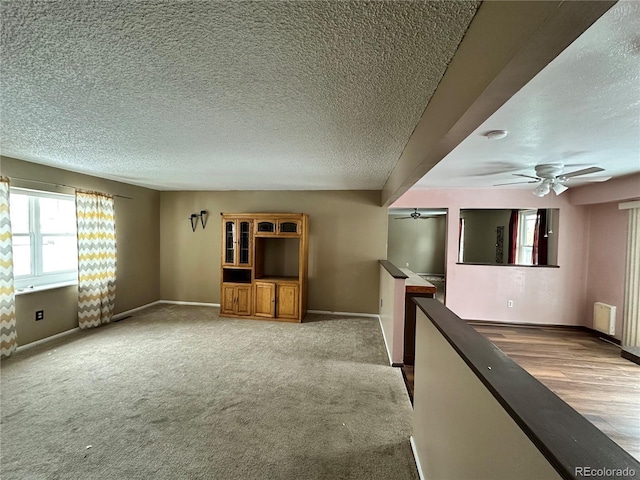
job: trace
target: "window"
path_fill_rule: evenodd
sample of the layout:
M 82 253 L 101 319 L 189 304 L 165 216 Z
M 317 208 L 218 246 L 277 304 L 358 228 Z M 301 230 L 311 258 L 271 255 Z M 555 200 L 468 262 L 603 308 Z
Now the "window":
M 32 286 L 36 287 L 65 282 L 77 281 L 77 246 L 75 200 L 73 196 L 15 188 L 10 189 L 10 209 L 12 229 L 13 255 L 15 287 L 20 289 Z
M 523 210 L 519 212 L 518 233 L 518 243 L 516 263 L 522 265 L 533 265 L 533 253 L 534 235 L 537 216 L 537 210 Z

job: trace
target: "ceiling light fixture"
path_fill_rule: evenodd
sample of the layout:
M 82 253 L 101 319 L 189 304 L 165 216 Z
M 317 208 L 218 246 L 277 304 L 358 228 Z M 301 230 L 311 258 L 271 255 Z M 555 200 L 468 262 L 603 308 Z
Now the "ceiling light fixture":
M 485 137 L 490 140 L 497 140 L 502 139 L 506 137 L 508 133 L 506 130 L 493 130 L 485 133 Z
M 565 186 L 560 183 L 555 182 L 552 187 L 552 188 L 556 195 L 559 195 L 565 191 L 569 188 Z
M 551 182 L 548 180 L 544 180 L 543 182 L 534 189 L 533 194 L 538 197 L 543 197 L 549 193 L 551 188 Z

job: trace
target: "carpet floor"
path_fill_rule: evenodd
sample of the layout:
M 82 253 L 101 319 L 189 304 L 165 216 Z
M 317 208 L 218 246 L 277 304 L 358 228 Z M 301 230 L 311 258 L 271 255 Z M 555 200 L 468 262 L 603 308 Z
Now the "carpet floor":
M 20 351 L 1 363 L 0 475 L 4 480 L 69 479 L 418 479 L 409 441 L 412 411 L 400 371 L 389 366 L 378 321 L 372 318 L 308 315 L 305 323 L 299 324 L 220 318 L 217 308 L 161 304 L 138 312 L 132 317 L 92 330 L 78 332 Z

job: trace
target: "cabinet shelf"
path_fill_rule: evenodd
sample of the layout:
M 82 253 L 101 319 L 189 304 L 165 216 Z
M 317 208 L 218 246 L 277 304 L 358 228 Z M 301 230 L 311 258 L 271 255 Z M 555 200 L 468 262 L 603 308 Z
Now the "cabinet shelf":
M 252 269 L 228 268 L 224 268 L 222 277 L 224 282 L 237 283 L 245 283 L 250 284 L 252 281 Z
M 299 281 L 299 277 L 295 276 L 264 276 L 260 277 L 256 277 L 256 280 L 266 282 L 297 282 Z

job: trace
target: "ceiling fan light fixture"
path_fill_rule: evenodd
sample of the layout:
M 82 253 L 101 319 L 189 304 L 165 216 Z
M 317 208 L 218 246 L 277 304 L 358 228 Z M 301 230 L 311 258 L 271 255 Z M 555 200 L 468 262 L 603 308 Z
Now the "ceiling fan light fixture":
M 485 133 L 485 137 L 490 140 L 497 140 L 502 139 L 506 137 L 508 133 L 506 130 L 493 130 Z
M 551 187 L 548 181 L 543 181 L 539 186 L 534 189 L 533 194 L 538 197 L 543 197 L 549 193 L 551 188 Z
M 565 186 L 560 183 L 554 183 L 552 187 L 552 188 L 556 195 L 559 195 L 568 190 L 568 187 Z

